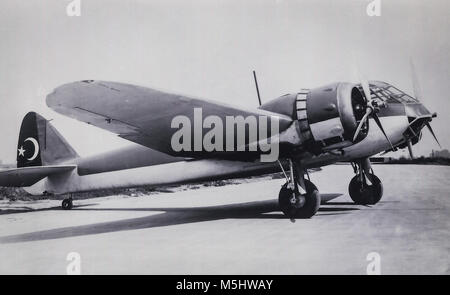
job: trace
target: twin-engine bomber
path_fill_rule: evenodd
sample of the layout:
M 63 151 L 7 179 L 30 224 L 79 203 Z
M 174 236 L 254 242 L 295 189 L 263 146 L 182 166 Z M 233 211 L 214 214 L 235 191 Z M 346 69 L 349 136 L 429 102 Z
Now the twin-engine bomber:
M 351 162 L 355 173 L 349 184 L 349 195 L 356 204 L 375 204 L 382 198 L 383 188 L 381 181 L 374 173 L 369 160 L 369 156 L 408 147 L 412 158 L 412 146 L 420 140 L 423 128 L 427 127 L 437 141 L 430 124 L 436 113 L 429 112 L 421 103 L 421 93 L 416 93 L 413 97 L 385 82 L 363 80 L 359 83 L 336 83 L 313 89 L 303 89 L 296 93 L 282 96 L 251 110 L 122 83 L 92 80 L 85 80 L 60 86 L 46 97 L 47 106 L 59 113 L 106 130 L 137 144 L 89 157 L 80 157 L 50 122 L 35 112 L 29 112 L 22 121 L 17 150 L 17 168 L 0 171 L 0 186 L 21 187 L 33 195 L 54 194 L 67 196 L 62 203 L 62 209 L 72 209 L 72 193 L 102 189 L 171 184 L 257 175 L 283 171 L 286 181 L 278 195 L 280 210 L 290 218 L 310 218 L 318 211 L 321 201 L 320 192 L 307 176 L 307 169 L 329 165 L 340 161 Z M 268 150 L 261 148 L 263 141 L 277 148 L 276 158 L 267 161 Z M 195 114 L 199 109 L 205 120 L 198 124 Z M 230 116 L 243 119 L 224 124 Z M 174 118 L 179 118 L 175 126 L 186 128 L 183 132 L 174 127 Z M 206 142 L 214 148 L 197 148 Z M 216 131 L 221 124 L 222 136 Z M 268 120 L 248 120 L 253 117 Z M 182 144 L 174 149 L 174 142 Z M 197 143 L 196 134 L 202 134 Z

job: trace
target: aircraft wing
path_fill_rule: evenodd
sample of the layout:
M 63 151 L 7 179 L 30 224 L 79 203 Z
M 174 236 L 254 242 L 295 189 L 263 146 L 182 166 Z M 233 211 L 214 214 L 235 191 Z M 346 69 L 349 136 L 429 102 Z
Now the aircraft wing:
M 76 165 L 58 165 L 56 166 L 36 166 L 19 168 L 0 170 L 0 186 L 15 187 L 25 187 L 30 186 L 36 183 L 42 179 L 48 176 L 55 174 L 69 171 L 76 168 Z
M 175 153 L 171 147 L 171 137 L 178 130 L 171 127 L 172 119 L 178 115 L 187 116 L 194 125 L 194 108 L 202 108 L 202 118 L 212 115 L 218 116 L 225 122 L 226 116 L 241 116 L 245 118 L 250 115 L 257 116 L 264 115 L 279 121 L 279 133 L 288 128 L 293 121 L 290 117 L 280 114 L 257 109 L 249 111 L 226 105 L 204 100 L 164 92 L 152 89 L 123 83 L 87 80 L 62 85 L 48 95 L 46 101 L 48 106 L 57 112 L 62 114 L 112 132 L 123 138 L 150 148 L 172 155 L 181 155 Z

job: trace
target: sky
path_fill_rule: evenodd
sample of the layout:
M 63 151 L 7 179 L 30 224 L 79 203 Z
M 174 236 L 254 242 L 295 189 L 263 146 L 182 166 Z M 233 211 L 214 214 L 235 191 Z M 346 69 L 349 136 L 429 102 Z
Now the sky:
M 369 0 L 291 0 L 234 1 L 216 0 L 199 1 L 81 0 L 81 16 L 67 16 L 66 8 L 73 0 L 22 1 L 2 0 L 0 6 L 0 161 L 15 163 L 18 135 L 22 118 L 30 110 L 36 111 L 51 121 L 80 155 L 89 155 L 131 144 L 110 133 L 55 113 L 46 106 L 44 97 L 60 84 L 81 80 L 96 79 L 130 83 L 251 108 L 258 104 L 251 70 L 256 70 L 263 103 L 284 94 L 297 92 L 302 88 L 312 88 L 335 82 L 357 82 L 356 67 L 367 79 L 387 81 L 408 93 L 413 93 L 409 60 L 413 58 L 427 108 L 439 114 L 431 123 L 444 149 L 450 147 L 448 110 L 450 105 L 450 2 L 446 0 L 381 0 L 381 15 L 369 17 L 366 12 Z M 432 149 L 440 149 L 425 129 L 422 141 L 413 147 L 416 155 L 428 155 Z

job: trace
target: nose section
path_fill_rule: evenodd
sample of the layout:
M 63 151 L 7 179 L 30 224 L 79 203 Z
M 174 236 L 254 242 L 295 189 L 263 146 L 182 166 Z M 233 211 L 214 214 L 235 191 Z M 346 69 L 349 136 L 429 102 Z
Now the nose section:
M 407 104 L 405 106 L 405 113 L 409 121 L 409 125 L 404 135 L 406 139 L 411 139 L 413 144 L 417 143 L 421 136 L 421 131 L 425 126 L 429 126 L 429 122 L 431 122 L 433 118 L 437 116 L 436 113 L 431 113 L 422 103 L 418 102 L 419 103 Z
M 436 116 L 436 115 L 431 113 L 422 103 L 415 103 L 413 104 L 409 104 L 405 105 L 405 111 L 408 118 L 410 118 L 415 119 L 424 117 L 431 118 Z

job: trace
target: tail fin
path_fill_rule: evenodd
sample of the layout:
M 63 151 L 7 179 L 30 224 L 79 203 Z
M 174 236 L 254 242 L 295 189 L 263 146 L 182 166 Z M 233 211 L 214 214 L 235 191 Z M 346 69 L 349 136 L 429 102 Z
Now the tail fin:
M 17 159 L 17 167 L 44 166 L 57 164 L 78 157 L 78 155 L 57 130 L 53 127 L 51 123 L 35 112 L 29 112 L 23 119 L 19 135 Z

